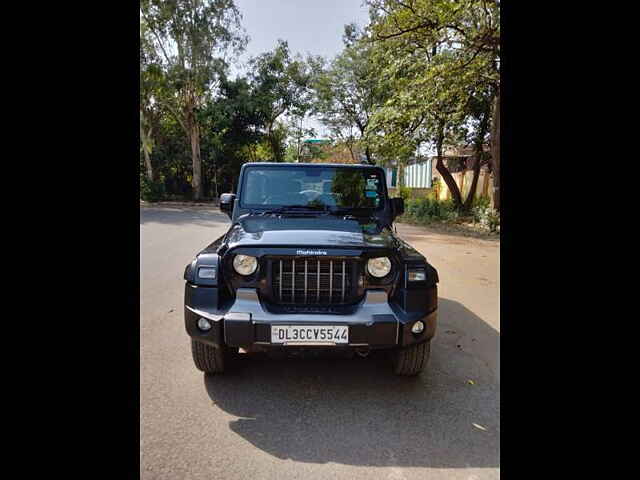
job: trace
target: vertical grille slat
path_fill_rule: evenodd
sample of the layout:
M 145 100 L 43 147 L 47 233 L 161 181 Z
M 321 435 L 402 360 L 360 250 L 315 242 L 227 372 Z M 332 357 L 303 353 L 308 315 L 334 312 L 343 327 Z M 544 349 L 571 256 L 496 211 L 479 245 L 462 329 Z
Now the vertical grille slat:
M 279 297 L 281 302 L 283 301 L 282 290 L 282 281 L 279 281 Z M 279 265 L 278 278 L 280 278 L 282 270 L 283 262 L 284 261 L 280 260 Z
M 292 294 L 292 303 L 295 303 L 295 259 L 293 259 L 292 262 L 292 290 L 291 288 Z
M 351 260 L 324 258 L 319 259 L 315 258 L 278 258 L 270 260 L 272 271 L 272 281 L 273 301 L 285 304 L 307 304 L 330 305 L 345 304 L 354 301 L 358 282 L 354 282 L 357 260 Z
M 308 276 L 308 272 L 307 267 L 308 267 L 307 263 L 308 263 L 306 259 L 305 258 L 305 263 L 304 282 L 304 298 L 305 304 L 307 301 L 307 288 Z
M 331 303 L 333 291 L 333 262 L 334 261 L 330 260 L 330 264 L 329 283 L 329 303 Z
M 345 262 L 343 259 L 342 264 L 342 300 L 344 303 L 345 295 Z

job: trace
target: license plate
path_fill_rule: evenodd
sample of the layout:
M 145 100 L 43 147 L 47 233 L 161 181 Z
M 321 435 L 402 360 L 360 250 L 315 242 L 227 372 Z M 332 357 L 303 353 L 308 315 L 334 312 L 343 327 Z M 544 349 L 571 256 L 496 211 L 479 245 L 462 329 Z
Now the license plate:
M 281 326 L 273 325 L 271 328 L 271 342 L 275 344 L 348 344 L 348 326 L 299 326 L 291 325 Z

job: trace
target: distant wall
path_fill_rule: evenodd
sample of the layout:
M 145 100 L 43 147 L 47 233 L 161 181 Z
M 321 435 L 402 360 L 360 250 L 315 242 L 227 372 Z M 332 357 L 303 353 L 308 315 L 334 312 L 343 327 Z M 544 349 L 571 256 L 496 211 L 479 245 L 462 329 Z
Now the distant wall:
M 430 159 L 423 162 L 407 165 L 404 170 L 404 185 L 413 188 L 423 189 L 432 187 L 432 160 Z
M 463 200 L 466 199 L 469 192 L 473 177 L 473 170 L 468 170 L 465 172 L 453 173 L 452 175 L 461 191 Z M 487 170 L 483 168 L 480 172 L 477 186 L 475 194 L 475 199 L 483 196 L 490 197 L 491 176 Z M 451 193 L 443 179 L 441 177 L 437 187 L 438 191 L 437 195 L 440 200 L 445 200 L 451 198 Z

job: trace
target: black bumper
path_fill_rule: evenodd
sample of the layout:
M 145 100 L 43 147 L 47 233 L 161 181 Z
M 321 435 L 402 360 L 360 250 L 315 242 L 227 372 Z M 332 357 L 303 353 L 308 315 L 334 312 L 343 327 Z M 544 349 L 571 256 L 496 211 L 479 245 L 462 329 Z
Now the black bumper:
M 187 283 L 185 294 L 185 324 L 187 332 L 194 339 L 215 346 L 228 345 L 226 346 L 249 348 L 254 345 L 271 346 L 271 325 L 349 325 L 349 343 L 341 346 L 355 347 L 390 348 L 418 343 L 431 339 L 435 334 L 437 323 L 437 309 L 423 314 L 417 313 L 407 314 L 389 302 L 387 294 L 384 290 L 368 290 L 364 299 L 354 313 L 345 315 L 327 314 L 292 314 L 276 315 L 263 308 L 255 289 L 238 289 L 235 301 L 226 312 L 206 307 L 217 304 L 217 288 L 196 287 Z M 197 326 L 197 322 L 200 317 L 206 317 L 213 326 L 209 331 L 203 332 Z M 414 334 L 409 330 L 416 320 L 424 321 L 426 329 L 420 334 Z

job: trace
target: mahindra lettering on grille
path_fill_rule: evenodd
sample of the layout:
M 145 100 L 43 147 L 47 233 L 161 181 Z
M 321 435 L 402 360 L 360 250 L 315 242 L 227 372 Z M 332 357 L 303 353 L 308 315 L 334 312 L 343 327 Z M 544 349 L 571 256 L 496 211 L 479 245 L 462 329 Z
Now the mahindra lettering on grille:
M 353 260 L 319 258 L 299 259 L 272 259 L 273 295 L 277 302 L 284 304 L 312 304 L 331 305 L 348 303 L 353 300 L 353 295 L 355 264 Z

